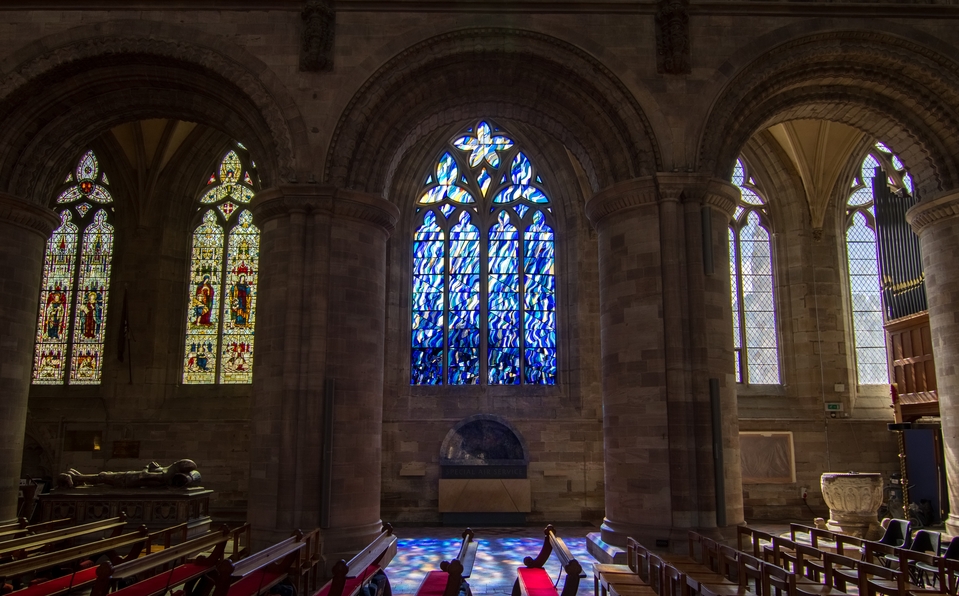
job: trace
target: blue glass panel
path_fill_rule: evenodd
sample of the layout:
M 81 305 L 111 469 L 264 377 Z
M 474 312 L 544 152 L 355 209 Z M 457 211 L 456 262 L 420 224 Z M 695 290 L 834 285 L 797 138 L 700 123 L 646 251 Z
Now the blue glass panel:
M 489 232 L 488 323 L 488 383 L 493 384 L 520 384 L 519 339 L 519 282 L 518 267 L 519 233 L 510 222 L 508 213 L 501 211 Z
M 479 184 L 481 191 L 484 197 L 486 195 L 489 189 L 491 181 L 491 177 L 487 172 L 486 168 L 483 168 L 480 173 L 477 177 L 477 183 Z
M 551 385 L 556 383 L 556 340 L 554 254 L 553 232 L 541 211 L 535 211 L 532 217 L 533 222 L 524 232 L 524 297 L 525 357 L 524 374 L 526 383 Z
M 411 356 L 411 384 L 416 385 L 442 385 L 442 367 L 443 351 L 441 347 L 434 349 L 413 349 Z
M 519 204 L 515 206 L 515 210 L 520 217 L 524 217 L 529 208 L 527 205 L 523 204 Z
M 524 313 L 525 333 L 524 337 L 527 348 L 540 347 L 556 348 L 555 325 L 555 313 L 544 311 L 528 311 Z
M 445 251 L 445 232 L 437 225 L 435 212 L 429 210 L 424 217 L 423 223 L 414 233 L 413 252 L 411 362 L 411 384 L 433 385 L 442 383 L 445 275 L 444 255 Z
M 448 151 L 442 155 L 437 164 L 436 170 L 437 178 L 437 183 L 442 186 L 448 186 L 456 183 L 458 175 L 458 169 L 454 158 Z
M 479 383 L 479 348 L 455 347 L 451 346 L 450 350 L 449 365 L 449 385 L 470 385 Z
M 518 185 L 529 185 L 532 178 L 532 167 L 528 158 L 520 151 L 514 159 L 511 165 L 511 169 L 510 174 L 513 184 Z
M 502 190 L 494 197 L 493 202 L 497 204 L 507 204 L 521 199 L 525 199 L 530 202 L 540 204 L 544 204 L 549 202 L 548 197 L 540 190 L 532 186 L 518 185 L 510 185 Z
M 492 385 L 515 385 L 520 383 L 519 364 L 519 352 L 518 348 L 494 348 L 490 347 L 489 354 L 488 383 Z
M 525 382 L 529 384 L 554 385 L 556 381 L 556 350 L 548 348 L 525 349 Z
M 444 216 L 448 217 L 449 218 L 451 212 L 455 209 L 452 205 L 446 204 L 445 204 L 440 207 L 440 209 Z
M 495 168 L 499 166 L 500 160 L 496 151 L 510 149 L 514 143 L 508 138 L 501 135 L 493 136 L 490 126 L 485 122 L 480 122 L 477 127 L 476 136 L 468 135 L 456 139 L 453 143 L 460 150 L 470 152 L 469 165 L 475 167 L 481 164 L 484 160 Z

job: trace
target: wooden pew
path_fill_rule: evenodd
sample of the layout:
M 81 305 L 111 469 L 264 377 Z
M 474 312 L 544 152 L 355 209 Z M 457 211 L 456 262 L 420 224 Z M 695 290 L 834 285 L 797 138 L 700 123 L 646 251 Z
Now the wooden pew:
M 78 538 L 90 538 L 94 535 L 101 532 L 111 532 L 111 537 L 115 537 L 121 534 L 126 523 L 126 515 L 122 513 L 118 517 L 85 524 L 12 539 L 0 543 L 0 559 L 10 558 L 21 559 L 40 549 L 52 549 L 57 543 Z
M 517 577 L 512 590 L 512 596 L 530 596 L 531 591 L 537 596 L 545 594 L 552 594 L 556 596 L 575 596 L 581 579 L 585 577 L 581 564 L 571 554 L 562 539 L 557 536 L 552 525 L 548 525 L 544 530 L 545 538 L 541 551 L 535 559 L 528 557 L 523 558 L 525 567 L 520 567 L 517 571 Z M 567 575 L 561 593 L 557 593 L 547 573 L 543 568 L 553 551 Z
M 105 561 L 97 568 L 95 581 L 90 596 L 106 596 L 110 592 L 110 588 L 122 580 L 154 572 L 159 567 L 174 564 L 171 569 L 158 572 L 148 578 L 113 592 L 114 596 L 158 596 L 175 587 L 197 579 L 213 570 L 223 557 L 226 544 L 230 538 L 230 532 L 225 526 L 222 530 L 204 535 L 115 566 L 109 561 Z M 190 557 L 206 551 L 212 551 L 209 556 L 198 556 L 192 561 L 186 560 Z
M 302 532 L 297 531 L 292 537 L 264 549 L 236 562 L 227 559 L 222 561 L 216 566 L 217 577 L 212 596 L 254 596 L 265 593 L 272 587 L 285 579 L 293 564 L 297 559 L 300 551 L 305 545 Z
M 104 539 L 65 549 L 42 554 L 36 556 L 0 564 L 0 577 L 10 581 L 23 575 L 54 567 L 73 564 L 79 561 L 105 555 L 117 563 L 134 559 L 139 556 L 150 534 L 144 525 L 138 531 Z M 91 566 L 57 578 L 35 584 L 14 592 L 19 596 L 51 596 L 64 593 L 92 583 L 96 577 L 96 567 Z M 126 555 L 122 556 L 116 551 L 129 547 Z
M 594 591 L 594 596 L 605 596 L 609 589 L 609 583 L 614 582 L 620 585 L 628 584 L 643 585 L 648 585 L 648 573 L 644 579 L 643 574 L 648 567 L 648 551 L 633 538 L 627 537 L 627 565 L 593 563 Z
M 478 545 L 474 540 L 474 532 L 468 527 L 462 534 L 462 540 L 458 555 L 449 562 L 445 561 L 441 562 L 441 570 L 433 570 L 427 573 L 415 592 L 415 596 L 456 596 L 465 584 L 465 593 L 470 596 L 472 592 L 465 580 L 471 573 Z
M 374 574 L 386 568 L 396 554 L 397 550 L 397 540 L 393 533 L 393 527 L 388 523 L 383 526 L 382 532 L 361 552 L 356 555 L 348 562 L 341 559 L 332 568 L 333 578 L 312 596 L 353 596 L 363 587 L 369 583 Z

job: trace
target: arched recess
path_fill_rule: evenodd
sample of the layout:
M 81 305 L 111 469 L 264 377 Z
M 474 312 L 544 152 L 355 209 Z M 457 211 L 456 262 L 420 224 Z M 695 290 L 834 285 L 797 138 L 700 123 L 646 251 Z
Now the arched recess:
M 867 31 L 826 32 L 794 39 L 767 50 L 729 79 L 713 106 L 700 138 L 699 167 L 721 178 L 728 178 L 741 148 L 754 133 L 781 122 L 798 119 L 822 119 L 845 123 L 889 144 L 910 166 L 920 197 L 930 197 L 959 183 L 959 62 L 914 41 L 883 32 Z
M 116 124 L 144 118 L 172 118 L 205 124 L 243 141 L 258 158 L 263 182 L 271 186 L 294 176 L 298 162 L 308 161 L 309 150 L 305 127 L 291 96 L 263 62 L 229 41 L 176 25 L 144 21 L 110 21 L 91 27 L 76 28 L 32 43 L 0 64 L 0 124 L 5 132 L 0 144 L 0 176 L 5 182 L 4 190 L 23 197 L 46 197 L 57 180 L 44 175 L 53 168 L 63 169 L 82 146 Z
M 594 191 L 614 183 L 659 171 L 662 161 L 652 128 L 637 101 L 609 69 L 581 50 L 556 38 L 527 31 L 486 28 L 451 32 L 418 43 L 389 60 L 359 89 L 341 116 L 332 139 L 325 172 L 327 183 L 382 195 L 391 185 L 391 178 L 405 152 L 438 127 L 454 125 L 472 114 L 524 123 L 558 138 L 580 161 Z

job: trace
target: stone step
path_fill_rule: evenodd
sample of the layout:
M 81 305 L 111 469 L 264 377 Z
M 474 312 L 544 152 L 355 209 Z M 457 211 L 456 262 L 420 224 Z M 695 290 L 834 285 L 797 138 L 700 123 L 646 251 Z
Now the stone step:
M 605 564 L 627 564 L 625 549 L 604 542 L 601 537 L 601 532 L 592 532 L 587 535 L 587 551 L 599 562 Z

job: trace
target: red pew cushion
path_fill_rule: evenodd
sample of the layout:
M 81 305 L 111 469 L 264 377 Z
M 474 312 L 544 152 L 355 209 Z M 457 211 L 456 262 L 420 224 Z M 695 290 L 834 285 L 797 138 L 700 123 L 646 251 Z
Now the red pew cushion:
M 91 567 L 77 572 L 47 581 L 35 584 L 23 589 L 12 592 L 18 596 L 45 596 L 58 593 L 93 582 L 96 578 L 97 567 Z
M 444 571 L 439 570 L 435 570 L 428 573 L 420 585 L 415 596 L 442 596 L 445 590 L 449 576 L 449 574 Z
M 528 568 L 522 567 L 517 570 L 518 579 L 523 589 L 524 593 L 530 596 L 557 596 L 557 592 L 547 572 L 541 568 Z
M 351 594 L 379 570 L 378 564 L 371 564 L 368 568 L 354 578 L 348 578 L 345 583 L 343 591 L 343 595 L 348 596 Z M 321 589 L 314 594 L 314 596 L 328 596 L 331 586 L 331 582 L 327 582 Z

